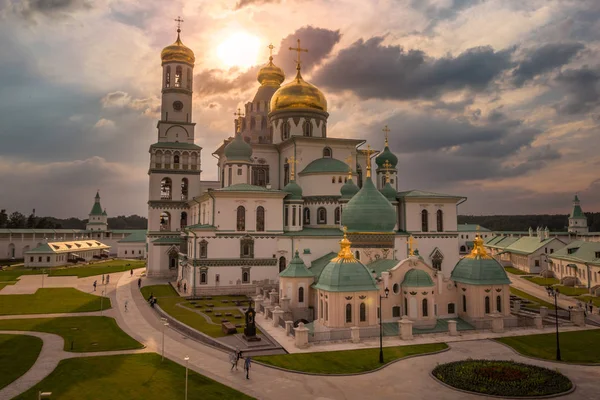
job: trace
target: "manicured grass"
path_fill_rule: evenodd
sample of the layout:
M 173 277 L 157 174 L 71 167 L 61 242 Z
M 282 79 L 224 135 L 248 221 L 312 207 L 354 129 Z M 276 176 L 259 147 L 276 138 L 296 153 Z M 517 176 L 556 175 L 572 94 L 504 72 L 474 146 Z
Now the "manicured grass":
M 33 275 L 42 274 L 41 270 L 33 269 L 27 269 L 23 267 L 10 267 L 0 271 L 0 282 L 11 281 L 17 281 L 21 275 Z
M 64 337 L 64 351 L 83 352 L 125 350 L 144 348 L 141 344 L 121 330 L 113 318 L 101 316 L 85 316 L 81 317 L 73 317 L 0 320 L 0 330 L 10 330 L 33 331 L 52 333 Z
M 35 294 L 15 295 L 2 295 L 0 292 L 0 315 L 39 314 L 80 312 L 99 311 L 101 304 L 101 297 L 86 293 L 73 288 L 44 288 L 37 290 Z M 103 309 L 107 309 L 111 307 L 110 299 L 105 297 L 102 303 Z
M 561 293 L 568 296 L 578 296 L 582 295 L 587 294 L 589 293 L 588 289 L 584 288 L 578 288 L 559 285 L 560 286 L 555 286 L 559 291 Z
M 9 285 L 13 285 L 18 282 L 14 281 L 9 281 L 7 282 L 0 282 L 0 290 L 1 290 L 5 287 Z
M 591 296 L 587 295 L 580 295 L 582 296 L 577 296 L 576 299 L 581 301 L 587 304 L 590 300 L 591 299 L 594 306 L 596 307 L 600 307 L 600 297 Z
M 28 400 L 37 399 L 38 390 L 53 392 L 53 398 L 64 400 L 93 400 L 100 399 L 123 400 L 150 400 L 183 399 L 185 387 L 185 367 L 167 359 L 162 362 L 159 355 L 153 353 L 149 354 L 124 355 L 77 358 L 62 360 L 54 371 L 37 385 L 14 400 Z M 189 369 L 188 386 L 188 400 L 204 400 L 253 399 L 244 394 L 194 372 Z M 190 353 L 190 359 L 194 360 L 194 355 Z
M 515 295 L 524 299 L 534 302 L 523 306 L 536 309 L 544 306 L 548 308 L 553 310 L 555 309 L 554 305 L 518 289 L 510 287 L 510 292 Z
M 372 348 L 366 349 L 342 351 L 287 354 L 283 355 L 261 356 L 254 357 L 254 360 L 267 364 L 290 370 L 305 372 L 325 374 L 338 374 L 357 373 L 370 371 L 380 367 L 379 358 L 379 348 Z M 444 343 L 436 343 L 432 344 L 412 345 L 407 346 L 389 347 L 384 348 L 384 360 L 388 363 L 407 356 L 430 353 L 446 349 L 448 346 Z
M 147 299 L 149 298 L 151 294 L 158 298 L 167 297 L 176 297 L 181 299 L 175 290 L 171 285 L 154 285 L 150 286 L 145 286 L 141 288 L 141 292 L 144 298 Z
M 27 372 L 35 362 L 41 351 L 43 343 L 41 339 L 36 337 L 23 335 L 18 335 L 0 334 L 0 390 Z
M 513 267 L 504 267 L 505 270 L 510 273 L 516 275 L 528 275 L 529 273 L 523 271 Z
M 535 277 L 526 277 L 522 278 L 525 279 L 538 285 L 546 287 L 558 284 L 560 282 L 558 279 L 554 278 L 546 278 L 538 276 L 533 276 Z
M 559 333 L 561 356 L 562 361 L 576 363 L 600 363 L 600 348 L 598 344 L 600 341 L 600 330 L 587 330 L 581 331 L 565 332 Z M 542 334 L 523 336 L 498 338 L 498 341 L 508 345 L 523 355 L 535 357 L 550 360 L 556 360 L 556 336 L 553 332 L 549 334 Z
M 115 273 L 145 267 L 145 261 L 141 260 L 110 260 L 112 261 L 100 262 L 96 262 L 88 265 L 74 266 L 52 270 L 48 269 L 49 273 L 49 276 L 77 276 L 80 278 L 105 274 Z
M 432 372 L 433 376 L 445 383 L 456 388 L 487 395 L 502 396 L 517 396 L 521 397 L 549 395 L 566 392 L 574 386 L 569 379 L 557 371 L 543 367 L 510 361 L 496 360 L 476 360 L 468 359 L 461 361 L 457 361 L 436 366 Z

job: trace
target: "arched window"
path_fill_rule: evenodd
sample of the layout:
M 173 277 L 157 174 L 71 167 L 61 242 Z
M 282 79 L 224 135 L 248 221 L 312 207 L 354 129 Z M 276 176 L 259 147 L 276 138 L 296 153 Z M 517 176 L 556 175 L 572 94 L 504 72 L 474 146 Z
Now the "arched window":
M 242 283 L 249 283 L 249 275 L 248 271 L 244 271 L 242 274 Z
M 296 206 L 292 206 L 292 226 L 296 226 Z
M 260 206 L 257 208 L 256 215 L 256 231 L 257 231 L 261 232 L 265 230 L 265 212 L 264 207 Z
M 206 284 L 207 282 L 207 273 L 205 272 L 201 272 L 200 275 L 200 283 L 202 284 Z
M 180 226 L 182 229 L 186 227 L 187 225 L 187 213 L 185 212 L 181 212 L 180 217 Z
M 465 295 L 463 295 L 462 298 L 463 308 L 463 312 L 467 312 L 467 300 Z
M 466 248 L 464 245 L 460 247 L 460 252 L 466 252 Z
M 382 175 L 381 180 L 381 187 L 383 188 L 386 184 L 387 183 L 386 180 L 386 176 L 384 175 Z
M 242 205 L 237 208 L 237 231 L 244 231 L 245 229 L 245 209 Z
M 352 323 L 352 305 L 350 304 L 346 304 L 346 314 L 345 319 L 346 323 Z
M 183 178 L 181 184 L 181 200 L 187 200 L 188 198 L 188 180 L 187 178 Z
M 336 224 L 340 224 L 341 214 L 340 208 L 339 206 L 335 208 L 334 215 L 334 223 Z
M 164 200 L 171 200 L 172 198 L 172 183 L 171 179 L 167 177 L 168 178 L 163 178 L 161 181 L 161 199 Z
M 332 152 L 331 148 L 327 147 L 326 146 L 323 150 L 323 157 L 326 158 L 331 158 L 332 156 Z
M 312 135 L 313 127 L 311 121 L 307 120 L 305 120 L 303 124 L 303 135 L 307 137 L 313 136 Z
M 437 230 L 438 232 L 442 232 L 443 230 L 443 211 L 441 210 L 437 210 Z
M 174 85 L 174 87 L 178 88 L 181 87 L 182 73 L 182 68 L 181 66 L 177 66 L 176 69 Z
M 177 153 L 175 156 L 174 154 L 174 164 L 178 165 L 180 162 L 180 157 Z
M 360 188 L 362 188 L 363 184 L 363 180 L 362 169 L 359 164 L 358 166 L 357 164 L 357 186 Z
M 360 306 L 359 310 L 360 318 L 360 322 L 365 322 L 366 320 L 366 307 L 365 303 L 361 303 Z
M 428 232 L 428 214 L 427 210 L 422 210 L 421 215 L 422 228 L 422 232 Z
M 340 175 L 338 178 L 338 183 L 342 183 L 342 178 Z
M 428 315 L 428 301 L 427 299 L 423 299 L 422 302 L 422 315 L 423 317 L 427 317 Z
M 319 302 L 319 318 L 322 319 L 323 317 L 323 302 L 322 298 Z
M 453 303 L 449 303 L 447 307 L 448 314 L 454 314 L 455 312 L 455 304 Z
M 169 66 L 167 66 L 166 70 L 165 83 L 165 87 L 168 88 L 171 86 L 171 67 Z
M 289 208 L 290 207 L 286 206 L 284 208 L 284 224 L 285 226 L 289 226 Z
M 496 309 L 498 313 L 501 313 L 502 311 L 502 299 L 500 295 L 498 295 L 496 299 Z
M 285 270 L 286 268 L 286 258 L 282 256 L 282 257 L 279 258 L 279 272 L 281 272 Z
M 334 175 L 332 178 L 332 183 L 335 184 L 336 182 L 336 178 Z
M 326 301 L 325 304 L 325 320 L 328 321 L 328 301 Z
M 299 287 L 298 292 L 298 301 L 299 303 L 303 303 L 304 301 L 304 287 Z
M 304 223 L 305 225 L 309 225 L 310 223 L 310 209 L 307 207 L 305 207 L 303 211 L 304 215 Z
M 288 121 L 285 121 L 282 125 L 281 131 L 282 133 L 282 140 L 287 140 L 290 136 L 290 125 Z
M 207 248 L 208 242 L 205 240 L 201 240 L 203 241 L 199 242 L 199 257 L 202 258 L 207 258 Z
M 288 160 L 286 158 L 284 165 L 284 186 L 285 186 L 289 183 L 290 177 L 290 169 Z
M 490 300 L 489 296 L 486 296 L 485 299 L 485 313 L 488 314 L 491 312 L 490 301 Z
M 355 258 L 358 260 L 360 260 L 360 253 L 357 249 L 355 252 Z
M 317 223 L 320 224 L 326 224 L 327 222 L 327 212 L 325 208 L 324 207 L 320 207 L 317 211 Z

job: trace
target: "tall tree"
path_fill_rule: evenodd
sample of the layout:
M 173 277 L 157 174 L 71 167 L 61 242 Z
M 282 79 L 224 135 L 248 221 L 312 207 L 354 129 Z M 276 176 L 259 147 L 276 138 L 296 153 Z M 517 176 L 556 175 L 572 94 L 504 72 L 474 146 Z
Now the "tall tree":
M 0 210 L 0 228 L 7 228 L 8 216 L 5 209 L 1 209 L 3 210 Z
M 36 218 L 34 213 L 31 213 L 27 219 L 26 224 L 26 228 L 31 229 L 35 228 L 36 226 Z
M 27 218 L 21 213 L 16 211 L 11 214 L 10 214 L 7 225 L 8 228 L 17 229 L 21 229 L 26 227 Z

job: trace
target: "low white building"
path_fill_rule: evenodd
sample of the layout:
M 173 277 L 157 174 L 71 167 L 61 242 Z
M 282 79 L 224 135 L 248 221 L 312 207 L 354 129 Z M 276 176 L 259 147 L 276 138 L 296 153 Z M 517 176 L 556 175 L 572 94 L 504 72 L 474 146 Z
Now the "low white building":
M 146 242 L 147 238 L 146 231 L 132 231 L 132 233 L 117 242 L 117 258 L 125 258 L 146 259 L 146 251 L 147 247 Z
M 485 241 L 494 234 L 490 230 L 486 228 L 476 224 L 466 224 L 457 224 L 458 238 L 459 254 L 464 255 L 468 254 L 472 250 L 474 245 L 473 241 L 478 234 L 484 241 Z
M 96 258 L 98 259 L 108 257 L 110 246 L 95 240 L 83 240 L 81 241 L 59 242 L 47 242 L 25 253 L 25 267 L 53 267 L 65 265 L 78 262 L 86 262 Z
M 600 288 L 600 243 L 596 242 L 578 241 L 574 241 L 548 257 L 551 261 L 550 269 L 555 277 L 563 284 L 571 286 L 584 286 L 597 295 Z

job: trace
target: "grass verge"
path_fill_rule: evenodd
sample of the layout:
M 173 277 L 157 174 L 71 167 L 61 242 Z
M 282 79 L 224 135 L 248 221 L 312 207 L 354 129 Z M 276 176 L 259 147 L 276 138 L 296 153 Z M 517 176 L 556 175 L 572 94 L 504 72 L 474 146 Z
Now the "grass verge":
M 35 362 L 41 351 L 43 342 L 40 338 L 31 336 L 21 335 L 0 334 L 0 390 L 27 372 Z
M 521 298 L 526 299 L 533 302 L 524 306 L 536 309 L 544 306 L 548 308 L 553 310 L 555 309 L 554 305 L 550 303 L 536 297 L 513 287 L 510 287 L 510 292 L 515 295 Z
M 559 283 L 560 282 L 558 279 L 554 278 L 546 278 L 537 276 L 534 276 L 530 277 L 524 277 L 523 279 L 527 280 L 540 286 L 544 286 L 545 287 L 555 285 Z
M 597 345 L 600 341 L 600 330 L 587 330 L 581 331 L 563 332 L 559 334 L 561 357 L 562 361 L 574 363 L 600 363 L 600 347 Z M 550 360 L 552 361 L 556 360 L 556 336 L 554 332 L 549 334 L 542 334 L 523 336 L 498 338 L 496 340 L 511 347 L 523 355 Z
M 34 294 L 4 295 L 0 294 L 0 315 L 39 314 L 61 313 L 82 312 L 99 311 L 101 306 L 101 297 L 82 292 L 73 288 L 44 288 L 37 290 Z M 102 303 L 103 309 L 107 309 L 111 307 L 110 299 L 105 297 Z
M 53 392 L 53 398 L 64 400 L 100 399 L 123 400 L 150 400 L 183 399 L 185 387 L 185 367 L 166 358 L 162 363 L 159 354 L 150 353 L 146 354 L 106 356 L 77 358 L 62 360 L 54 371 L 37 385 L 13 400 L 30 400 L 36 398 L 39 390 Z M 207 400 L 252 399 L 251 397 L 190 370 L 188 381 L 188 400 Z
M 528 275 L 528 273 L 513 267 L 504 267 L 505 270 L 510 273 L 516 275 Z
M 254 357 L 254 360 L 267 364 L 294 371 L 324 374 L 343 374 L 367 372 L 378 368 L 382 366 L 379 362 L 379 349 L 377 348 L 327 352 L 303 353 Z M 412 345 L 407 346 L 389 347 L 384 348 L 384 360 L 388 363 L 408 356 L 431 353 L 443 350 L 449 347 L 444 343 L 436 343 L 432 344 Z
M 141 268 L 145 266 L 145 261 L 135 260 L 110 260 L 112 261 L 100 262 L 96 262 L 92 264 L 80 266 L 74 266 L 52 270 L 48 269 L 49 273 L 49 276 L 76 276 L 80 278 L 105 274 L 116 273 L 133 269 Z
M 101 316 L 84 316 L 82 317 L 73 317 L 26 319 L 0 320 L 0 330 L 14 330 L 43 332 L 55 334 L 62 336 L 65 342 L 64 351 L 81 352 L 108 351 L 137 349 L 144 348 L 141 344 L 121 330 L 113 318 Z

